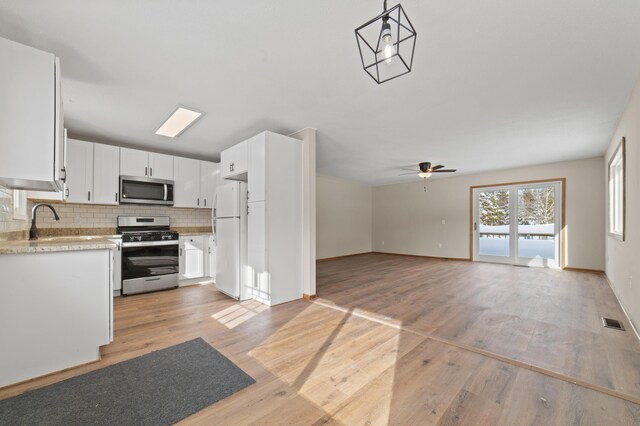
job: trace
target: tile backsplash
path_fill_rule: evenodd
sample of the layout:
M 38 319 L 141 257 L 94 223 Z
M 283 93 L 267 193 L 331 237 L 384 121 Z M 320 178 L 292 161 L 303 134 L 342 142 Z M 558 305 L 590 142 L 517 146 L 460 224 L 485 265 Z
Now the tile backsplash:
M 171 227 L 211 227 L 211 209 L 194 209 L 176 208 L 161 206 L 116 205 L 112 206 L 100 205 L 75 204 L 56 202 L 51 203 L 60 217 L 60 221 L 54 221 L 50 212 L 44 209 L 38 211 L 37 224 L 38 228 L 116 228 L 117 216 L 170 216 Z M 29 209 L 34 203 L 29 202 Z
M 142 216 L 170 216 L 171 227 L 198 228 L 211 227 L 211 209 L 189 209 L 160 206 L 148 206 L 128 205 L 116 206 L 77 204 L 46 201 L 53 205 L 60 218 L 60 221 L 54 221 L 49 209 L 39 209 L 38 214 L 37 225 L 39 229 L 82 228 L 116 228 L 117 216 L 121 215 Z M 30 226 L 30 219 L 14 219 L 13 206 L 13 191 L 0 186 L 0 241 L 21 238 L 21 231 L 27 231 Z M 28 218 L 34 203 L 30 200 L 27 205 Z

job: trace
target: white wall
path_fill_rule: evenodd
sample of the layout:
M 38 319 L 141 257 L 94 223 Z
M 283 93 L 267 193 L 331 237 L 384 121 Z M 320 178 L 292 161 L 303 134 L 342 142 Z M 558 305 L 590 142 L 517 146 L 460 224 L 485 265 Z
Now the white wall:
M 317 226 L 316 239 L 316 257 L 320 259 L 372 251 L 372 186 L 323 175 L 317 175 L 316 184 L 316 222 Z
M 623 136 L 626 140 L 626 189 L 625 242 L 619 241 L 607 236 L 605 237 L 606 263 L 605 271 L 619 300 L 637 329 L 640 324 L 640 191 L 640 154 L 639 150 L 640 136 L 640 80 L 631 95 L 630 99 L 612 139 L 603 161 L 605 169 L 610 158 Z M 603 178 L 604 188 L 607 187 L 607 173 Z M 608 224 L 606 229 L 608 233 Z
M 427 183 L 427 192 L 423 192 L 423 183 L 417 179 L 409 183 L 382 186 L 373 188 L 373 251 L 453 258 L 469 258 L 470 186 L 566 177 L 566 200 L 567 266 L 571 267 L 604 270 L 604 190 L 602 186 L 604 171 L 602 157 L 590 159 L 571 161 L 475 174 L 433 179 Z

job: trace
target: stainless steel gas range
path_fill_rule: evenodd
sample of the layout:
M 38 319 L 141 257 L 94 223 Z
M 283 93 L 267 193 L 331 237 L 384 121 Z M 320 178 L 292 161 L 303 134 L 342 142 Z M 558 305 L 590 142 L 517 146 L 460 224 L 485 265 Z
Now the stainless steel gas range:
M 117 221 L 118 227 L 118 233 L 122 235 L 122 295 L 142 293 L 178 287 L 179 261 L 179 238 L 178 233 L 170 230 L 170 220 L 168 216 L 152 217 L 119 216 Z

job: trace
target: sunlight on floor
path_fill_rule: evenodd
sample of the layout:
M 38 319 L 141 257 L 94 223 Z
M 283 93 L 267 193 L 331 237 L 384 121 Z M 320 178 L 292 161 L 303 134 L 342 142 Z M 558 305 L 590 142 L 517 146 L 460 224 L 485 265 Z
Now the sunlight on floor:
M 393 327 L 374 325 L 348 310 L 330 309 L 313 306 L 300 313 L 251 352 L 251 356 L 293 389 L 299 395 L 321 408 L 339 422 L 351 423 L 355 416 L 373 414 L 372 418 L 379 420 L 388 418 L 393 397 L 395 366 L 400 348 L 400 330 Z M 352 407 L 343 413 L 342 408 L 367 386 L 367 393 L 372 393 L 372 403 L 365 406 Z M 305 341 L 304 334 L 312 331 L 319 337 L 311 341 Z M 280 338 L 280 333 L 289 336 L 285 339 Z M 375 386 L 370 385 L 375 378 Z M 298 336 L 291 336 L 292 332 Z
M 263 311 L 270 308 L 269 307 L 253 300 L 250 300 L 241 302 L 214 314 L 210 316 L 231 330 L 238 325 L 243 323 Z

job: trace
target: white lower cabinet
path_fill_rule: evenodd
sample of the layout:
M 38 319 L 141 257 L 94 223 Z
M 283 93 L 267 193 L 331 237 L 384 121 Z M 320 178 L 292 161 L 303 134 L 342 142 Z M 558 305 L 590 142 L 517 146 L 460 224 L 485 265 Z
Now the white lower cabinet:
M 179 237 L 179 280 L 188 280 L 197 278 L 201 278 L 205 276 L 205 236 L 189 236 L 187 237 Z
M 215 280 L 216 274 L 216 251 L 215 240 L 213 235 L 204 236 L 205 240 L 205 247 L 206 249 L 204 254 L 205 258 L 205 268 L 204 273 L 205 277 L 209 277 Z
M 0 388 L 9 385 L 98 360 L 100 359 L 100 347 L 110 343 L 113 323 L 112 310 L 112 249 L 98 249 L 92 250 L 30 253 L 26 254 L 0 254 L 0 269 L 4 277 L 0 281 Z

